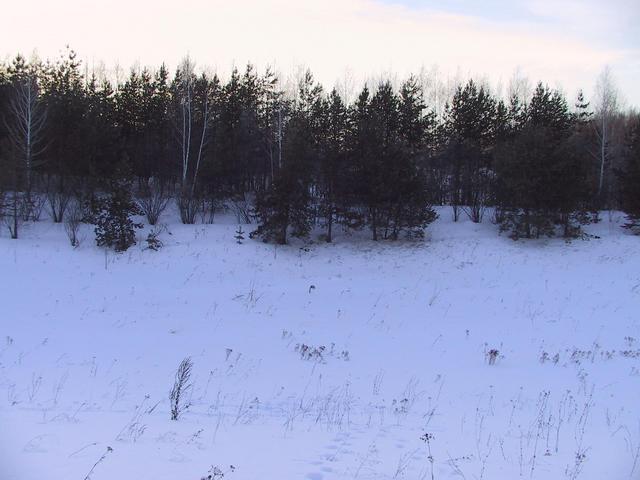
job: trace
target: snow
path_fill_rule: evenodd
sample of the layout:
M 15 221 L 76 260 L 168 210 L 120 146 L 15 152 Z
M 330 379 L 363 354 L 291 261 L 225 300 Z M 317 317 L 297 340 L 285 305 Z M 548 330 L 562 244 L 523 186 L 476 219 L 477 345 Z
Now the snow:
M 586 229 L 599 237 L 567 243 L 560 239 L 514 242 L 500 235 L 492 223 L 451 222 L 451 212 L 444 207 L 424 242 L 388 243 L 340 236 L 335 243 L 277 247 L 250 240 L 236 244 L 234 218 L 221 216 L 214 225 L 183 226 L 168 213 L 169 232 L 160 236 L 166 245 L 159 253 L 144 249 L 143 241 L 122 255 L 95 248 L 89 226 L 79 249 L 70 248 L 62 226 L 45 221 L 25 226 L 21 240 L 0 236 L 1 310 L 0 317 L 0 480 L 200 479 L 206 476 L 236 480 L 263 479 L 584 479 L 640 479 L 640 240 L 619 229 L 620 213 Z M 188 409 L 177 421 L 170 420 L 169 394 L 179 362 L 187 356 L 194 362 Z M 498 349 L 495 365 L 490 364 L 488 351 Z

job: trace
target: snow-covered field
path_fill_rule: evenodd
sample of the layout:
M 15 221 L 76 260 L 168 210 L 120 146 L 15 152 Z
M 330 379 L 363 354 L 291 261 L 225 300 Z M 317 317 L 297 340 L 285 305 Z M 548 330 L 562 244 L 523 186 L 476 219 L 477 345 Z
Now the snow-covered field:
M 144 250 L 144 241 L 123 254 L 106 253 L 94 246 L 90 227 L 80 248 L 70 248 L 62 226 L 45 221 L 26 226 L 19 241 L 0 236 L 0 480 L 199 480 L 204 477 L 238 480 L 263 479 L 550 479 L 613 480 L 640 479 L 640 240 L 619 229 L 620 216 L 586 228 L 601 238 L 569 243 L 559 240 L 516 242 L 498 236 L 494 224 L 451 223 L 449 209 L 443 209 L 424 243 L 390 243 L 338 238 L 336 243 L 276 247 L 249 240 L 235 244 L 233 217 L 222 218 L 215 225 L 170 225 L 161 252 Z M 194 362 L 187 410 L 176 422 L 170 419 L 169 394 L 178 364 L 187 356 Z

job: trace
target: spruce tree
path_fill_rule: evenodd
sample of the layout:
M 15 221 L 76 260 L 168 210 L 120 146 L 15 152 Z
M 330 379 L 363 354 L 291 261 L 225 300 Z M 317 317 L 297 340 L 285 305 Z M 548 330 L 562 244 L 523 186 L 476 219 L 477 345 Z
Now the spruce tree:
M 136 244 L 135 229 L 142 228 L 142 224 L 133 221 L 132 216 L 142 214 L 132 195 L 131 183 L 129 179 L 130 175 L 124 173 L 129 168 L 123 164 L 114 178 L 108 181 L 106 194 L 94 197 L 90 204 L 90 221 L 95 225 L 96 245 L 103 247 L 112 248 L 117 252 L 122 252 Z

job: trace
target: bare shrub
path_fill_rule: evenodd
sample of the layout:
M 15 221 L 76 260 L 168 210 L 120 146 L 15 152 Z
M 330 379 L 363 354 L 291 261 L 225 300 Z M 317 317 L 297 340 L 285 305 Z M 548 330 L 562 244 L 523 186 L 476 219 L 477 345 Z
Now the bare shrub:
M 493 224 L 498 225 L 502 224 L 505 220 L 506 216 L 504 208 L 500 206 L 496 206 L 493 211 L 492 218 L 491 216 L 491 221 Z
M 140 208 L 145 215 L 150 225 L 156 225 L 161 214 L 163 213 L 167 206 L 170 198 L 158 180 L 151 179 L 145 187 L 141 191 L 137 200 Z
M 84 216 L 84 212 L 79 202 L 74 202 L 68 210 L 64 224 L 65 231 L 72 247 L 78 247 L 80 244 L 80 240 L 78 234 L 81 223 Z
M 151 229 L 145 241 L 146 241 L 147 245 L 146 249 L 158 251 L 165 245 L 159 237 L 163 233 L 169 232 L 166 225 L 160 225 Z
M 188 409 L 190 405 L 185 399 L 186 394 L 192 387 L 190 381 L 193 363 L 189 356 L 182 360 L 176 372 L 173 387 L 171 388 L 169 397 L 171 408 L 171 420 L 178 420 L 182 413 L 183 413 Z
M 215 214 L 219 207 L 219 201 L 214 197 L 212 196 L 202 197 L 201 202 L 200 216 L 202 224 L 212 224 L 214 221 Z
M 48 190 L 47 195 L 48 207 L 52 220 L 56 223 L 62 223 L 67 208 L 72 198 L 72 194 L 64 189 L 52 189 L 54 188 Z
M 180 216 L 181 220 L 183 224 L 194 224 L 196 216 L 200 209 L 200 203 L 198 199 L 188 192 L 180 194 L 177 200 Z
M 6 192 L 2 190 L 0 185 L 0 220 L 4 220 L 5 215 L 9 212 L 8 211 L 9 205 Z
M 19 234 L 20 227 L 22 223 L 23 197 L 20 192 L 14 190 L 11 194 L 9 199 L 6 204 L 4 221 L 9 230 L 12 239 L 17 239 Z
M 254 215 L 253 208 L 253 204 L 247 193 L 242 193 L 244 194 L 239 194 L 231 198 L 231 208 L 234 212 L 236 216 L 238 223 L 251 224 Z
M 41 217 L 44 206 L 46 201 L 44 197 L 40 195 L 28 192 L 24 196 L 22 206 L 22 210 L 21 214 L 24 221 L 39 221 Z

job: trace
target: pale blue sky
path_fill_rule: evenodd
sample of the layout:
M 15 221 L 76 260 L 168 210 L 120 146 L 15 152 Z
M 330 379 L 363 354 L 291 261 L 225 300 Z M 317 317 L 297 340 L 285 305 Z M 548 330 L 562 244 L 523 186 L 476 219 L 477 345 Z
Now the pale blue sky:
M 403 5 L 417 10 L 424 9 L 474 17 L 498 23 L 508 23 L 515 22 L 536 24 L 542 28 L 569 31 L 587 40 L 596 41 L 605 45 L 630 48 L 640 48 L 640 0 L 635 0 L 378 0 L 382 3 Z

